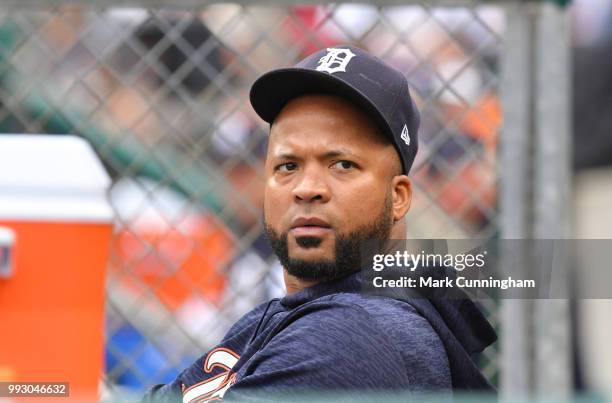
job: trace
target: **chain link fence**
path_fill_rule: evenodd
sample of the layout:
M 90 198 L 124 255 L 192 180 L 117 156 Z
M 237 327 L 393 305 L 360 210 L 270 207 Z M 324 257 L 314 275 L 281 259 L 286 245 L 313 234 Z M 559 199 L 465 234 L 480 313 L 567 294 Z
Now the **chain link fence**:
M 371 4 L 208 4 L 200 6 L 112 7 L 100 3 L 47 5 L 43 1 L 0 8 L 0 133 L 75 133 L 89 139 L 114 179 L 109 196 L 117 217 L 108 278 L 104 390 L 139 394 L 152 384 L 172 381 L 176 374 L 220 340 L 231 324 L 256 304 L 283 293 L 281 270 L 262 236 L 261 213 L 263 175 L 262 168 L 268 127 L 256 117 L 248 102 L 248 87 L 260 73 L 272 68 L 289 65 L 318 48 L 344 43 L 359 45 L 405 72 L 422 113 L 421 148 L 411 174 L 416 193 L 408 219 L 409 236 L 424 238 L 490 238 L 499 235 L 497 195 L 500 174 L 496 148 L 502 121 L 499 94 L 501 51 L 506 20 L 503 6 L 477 3 L 438 6 L 433 2 L 390 6 Z M 482 363 L 485 375 L 496 384 L 499 371 L 497 346 L 489 349 Z M 484 300 L 491 321 L 499 327 L 497 304 Z

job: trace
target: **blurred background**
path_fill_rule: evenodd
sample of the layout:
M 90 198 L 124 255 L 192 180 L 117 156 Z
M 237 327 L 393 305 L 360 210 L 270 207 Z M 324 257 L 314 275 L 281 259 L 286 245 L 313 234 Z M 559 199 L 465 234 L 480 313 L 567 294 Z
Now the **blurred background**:
M 261 215 L 264 158 L 268 128 L 253 112 L 248 101 L 249 86 L 263 71 L 291 64 L 320 48 L 349 43 L 365 48 L 405 73 L 421 111 L 420 150 L 411 173 L 416 196 L 407 218 L 409 238 L 471 238 L 475 239 L 547 237 L 612 238 L 612 0 L 537 1 L 423 1 L 315 4 L 278 1 L 235 3 L 155 1 L 155 7 L 143 1 L 127 8 L 119 1 L 91 2 L 33 1 L 0 5 L 0 133 L 75 134 L 89 141 L 113 180 L 108 193 L 113 213 L 113 233 L 106 279 L 104 373 L 100 380 L 103 398 L 112 400 L 118 396 L 139 396 L 153 384 L 171 382 L 178 372 L 215 345 L 237 319 L 257 304 L 284 293 L 281 269 L 263 237 Z M 481 363 L 485 375 L 503 392 L 612 393 L 611 301 L 484 301 L 483 306 L 502 339 L 487 351 Z

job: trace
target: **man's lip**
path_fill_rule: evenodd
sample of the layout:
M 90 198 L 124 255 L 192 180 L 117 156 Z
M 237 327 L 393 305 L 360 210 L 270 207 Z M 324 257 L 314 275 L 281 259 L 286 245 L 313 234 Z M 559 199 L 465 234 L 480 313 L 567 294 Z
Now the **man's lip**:
M 319 238 L 324 236 L 332 230 L 328 227 L 314 226 L 300 226 L 290 229 L 291 232 L 295 238 L 306 237 L 315 237 Z
M 299 217 L 294 219 L 291 225 L 291 229 L 302 228 L 306 228 L 310 227 L 317 228 L 329 229 L 331 226 L 324 220 L 320 218 L 316 217 Z

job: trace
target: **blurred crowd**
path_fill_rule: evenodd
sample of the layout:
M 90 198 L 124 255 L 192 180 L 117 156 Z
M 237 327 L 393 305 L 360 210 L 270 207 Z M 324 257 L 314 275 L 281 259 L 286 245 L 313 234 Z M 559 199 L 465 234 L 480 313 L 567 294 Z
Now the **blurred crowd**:
M 573 159 L 575 171 L 572 202 L 574 237 L 590 239 L 612 239 L 612 213 L 610 206 L 612 199 L 612 2 L 608 0 L 575 0 L 572 10 L 574 52 L 573 57 Z M 612 394 L 612 348 L 608 345 L 612 334 L 612 325 L 608 319 L 612 306 L 612 299 L 577 300 L 576 308 L 577 330 L 574 335 L 577 341 L 578 356 L 577 387 L 589 390 L 601 390 Z M 580 252 L 576 272 L 583 291 L 588 290 L 589 284 L 609 283 L 611 278 L 586 276 L 580 267 L 592 265 L 609 267 L 609 261 L 605 259 L 594 262 L 592 257 Z

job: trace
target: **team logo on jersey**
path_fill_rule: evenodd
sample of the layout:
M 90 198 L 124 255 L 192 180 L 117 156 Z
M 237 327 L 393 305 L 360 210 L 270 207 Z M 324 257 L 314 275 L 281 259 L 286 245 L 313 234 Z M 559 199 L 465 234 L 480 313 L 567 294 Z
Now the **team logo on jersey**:
M 322 71 L 327 72 L 331 74 L 338 72 L 346 72 L 346 68 L 351 59 L 356 56 L 350 49 L 344 48 L 327 48 L 327 53 L 325 56 L 321 57 L 316 68 L 317 71 Z
M 409 131 L 407 127 L 407 125 L 404 125 L 400 136 L 402 140 L 404 140 L 405 143 L 408 147 L 410 144 L 410 138 Z
M 183 403 L 188 403 L 192 402 L 205 403 L 222 400 L 228 389 L 235 383 L 236 374 L 230 371 L 238 361 L 240 356 L 231 350 L 226 348 L 221 347 L 213 350 L 208 354 L 204 364 L 204 372 L 209 373 L 218 368 L 223 369 L 223 372 L 213 377 L 192 386 L 183 392 Z

